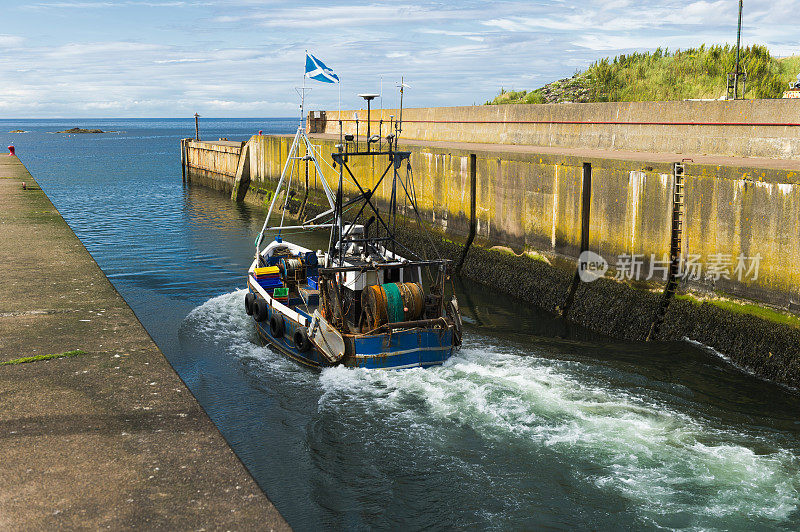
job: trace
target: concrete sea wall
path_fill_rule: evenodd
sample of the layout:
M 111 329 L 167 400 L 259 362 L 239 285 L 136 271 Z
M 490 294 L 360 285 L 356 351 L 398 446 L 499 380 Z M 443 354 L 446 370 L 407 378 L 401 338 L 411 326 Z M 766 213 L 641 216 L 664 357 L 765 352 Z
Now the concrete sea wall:
M 800 157 L 800 102 L 788 99 L 770 100 L 639 102 L 625 102 L 578 104 L 523 104 L 488 106 L 413 108 L 403 110 L 403 138 L 414 140 L 533 145 L 570 148 L 720 155 L 790 159 Z M 345 133 L 366 134 L 366 109 L 337 112 L 328 110 L 324 122 L 308 121 L 309 127 L 319 127 L 318 133 L 338 134 L 340 118 Z M 398 109 L 386 109 L 372 114 L 371 132 L 381 131 L 388 135 L 390 116 L 400 117 Z
M 731 357 L 734 362 L 762 376 L 791 386 L 800 386 L 800 318 L 791 313 L 800 303 L 800 229 L 800 165 L 793 161 L 695 156 L 699 162 L 684 161 L 681 240 L 683 261 L 701 265 L 695 276 L 680 283 L 679 295 L 667 309 L 661 329 L 653 329 L 662 300 L 664 277 L 648 277 L 648 271 L 662 268 L 669 253 L 672 239 L 675 183 L 674 165 L 683 156 L 499 144 L 403 140 L 401 148 L 410 151 L 417 197 L 423 219 L 433 229 L 446 258 L 461 259 L 470 229 L 470 217 L 475 216 L 476 239 L 466 254 L 462 275 L 554 312 L 564 313 L 568 320 L 613 337 L 644 341 L 651 333 L 660 340 L 695 339 Z M 262 205 L 270 202 L 291 146 L 291 136 L 253 136 L 240 152 L 236 176 L 207 174 L 204 178 L 233 191 L 235 198 Z M 325 178 L 303 161 L 297 161 L 290 174 L 296 204 L 308 195 L 307 215 L 326 208 L 320 180 L 326 179 L 333 188 L 339 175 L 329 164 L 339 135 L 322 134 L 311 136 Z M 375 201 L 385 207 L 391 195 L 391 179 L 379 180 L 389 161 L 385 157 L 371 160 L 351 158 L 348 164 L 363 186 L 375 190 Z M 588 229 L 587 248 L 607 259 L 611 266 L 605 277 L 591 283 L 573 284 L 584 224 Z M 428 241 L 408 225 L 402 228 L 402 237 L 411 248 L 424 249 Z M 625 258 L 638 260 L 641 275 L 632 279 L 623 275 Z M 583 163 L 591 163 L 591 185 L 584 188 Z M 408 204 L 401 199 L 399 209 L 412 219 Z M 345 180 L 345 195 L 353 195 L 357 189 Z
M 577 259 L 581 242 L 582 162 L 591 162 L 593 171 L 589 223 L 589 249 L 605 257 L 613 266 L 624 255 L 639 256 L 643 278 L 652 265 L 650 259 L 663 260 L 670 250 L 673 177 L 673 165 L 661 162 L 645 163 L 620 159 L 514 152 L 482 149 L 444 148 L 416 145 L 409 141 L 403 147 L 410 150 L 419 206 L 425 219 L 455 238 L 465 238 L 469 232 L 470 202 L 469 156 L 475 154 L 477 167 L 476 200 L 477 238 L 486 244 L 508 246 L 519 251 L 536 250 Z M 751 298 L 792 309 L 800 298 L 800 235 L 797 228 L 800 217 L 800 176 L 796 171 L 705 165 L 685 163 L 685 183 L 684 256 L 706 266 L 715 260 L 727 263 L 725 274 L 716 279 L 696 279 L 693 285 Z M 281 172 L 293 138 L 280 136 L 255 136 L 248 143 L 251 187 L 266 189 L 273 187 Z M 351 168 L 364 186 L 374 188 L 387 162 L 366 165 L 351 159 Z M 337 140 L 313 139 L 325 161 L 329 161 Z M 385 205 L 391 193 L 391 182 L 385 178 L 375 194 Z M 758 256 L 758 274 L 735 271 L 741 256 L 749 270 Z M 293 182 L 302 196 L 305 167 L 298 168 Z M 319 177 L 310 165 L 310 189 L 320 190 Z M 328 184 L 335 186 L 334 169 L 326 167 Z M 355 193 L 355 186 L 346 182 L 345 192 Z
M 201 141 L 190 139 L 181 139 L 181 155 L 184 169 L 189 171 L 190 175 L 184 175 L 184 179 L 194 180 L 204 185 L 223 190 L 229 192 L 232 188 L 244 143 L 231 141 Z
M 659 332 L 651 339 L 666 342 L 690 340 L 698 342 L 725 356 L 735 365 L 768 380 L 800 389 L 800 320 L 795 319 L 793 323 L 778 322 L 771 316 L 763 317 L 739 310 L 735 307 L 723 308 L 714 301 L 703 301 L 682 295 L 669 306 Z M 501 250 L 473 244 L 466 255 L 461 276 L 496 288 L 499 297 L 511 297 L 557 314 L 562 313 L 569 295 L 575 269 L 574 261 L 553 260 L 549 263 L 523 254 L 517 255 Z M 567 323 L 574 323 L 609 337 L 633 341 L 646 340 L 662 299 L 661 292 L 636 287 L 601 277 L 596 282 L 579 284 L 569 311 L 565 316 Z M 400 237 L 405 244 L 422 253 L 432 253 L 433 249 L 425 249 L 431 240 L 420 234 L 411 223 L 402 227 Z M 440 233 L 432 238 L 443 257 L 458 260 L 462 257 L 463 246 Z M 660 352 L 668 352 L 670 347 L 666 346 Z

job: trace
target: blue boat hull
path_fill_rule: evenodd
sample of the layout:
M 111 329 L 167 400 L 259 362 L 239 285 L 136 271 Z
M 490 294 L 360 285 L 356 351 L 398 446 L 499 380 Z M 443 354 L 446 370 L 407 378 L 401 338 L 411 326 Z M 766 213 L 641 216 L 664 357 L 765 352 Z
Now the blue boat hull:
M 416 367 L 428 367 L 443 364 L 454 352 L 452 329 L 423 329 L 399 330 L 389 333 L 355 337 L 346 336 L 347 352 L 341 364 L 348 367 L 361 367 L 371 369 L 400 369 Z M 330 365 L 314 347 L 306 351 L 300 351 L 294 343 L 294 332 L 301 325 L 269 307 L 268 317 L 262 322 L 255 321 L 257 331 L 261 340 L 286 356 L 304 365 L 317 368 L 326 367 Z M 271 334 L 269 324 L 273 311 L 282 318 L 284 323 L 284 334 L 278 339 Z
M 398 369 L 416 367 L 428 367 L 442 364 L 453 354 L 452 331 L 440 329 L 410 329 L 375 335 L 359 337 L 354 339 L 354 354 L 347 357 L 343 364 L 347 366 L 374 369 Z

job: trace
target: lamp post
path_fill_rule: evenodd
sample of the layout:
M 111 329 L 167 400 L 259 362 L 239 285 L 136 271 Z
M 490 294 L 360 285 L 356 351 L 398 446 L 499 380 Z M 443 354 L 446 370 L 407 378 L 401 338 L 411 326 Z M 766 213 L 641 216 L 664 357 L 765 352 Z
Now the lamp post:
M 734 77 L 734 99 L 738 99 L 739 80 L 740 68 L 740 48 L 741 36 L 742 18 L 743 0 L 739 0 L 738 23 L 737 40 L 736 57 L 736 61 Z
M 379 94 L 374 94 L 371 93 L 367 94 L 359 94 L 358 96 L 364 99 L 367 103 L 367 140 L 366 151 L 369 152 L 371 151 L 371 141 L 372 143 L 371 134 L 371 101 L 379 96 Z

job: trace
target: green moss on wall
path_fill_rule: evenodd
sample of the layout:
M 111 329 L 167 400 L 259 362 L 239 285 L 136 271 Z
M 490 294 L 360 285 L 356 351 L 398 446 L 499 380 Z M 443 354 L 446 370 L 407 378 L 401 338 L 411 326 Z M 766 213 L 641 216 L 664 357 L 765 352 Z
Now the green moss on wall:
M 699 305 L 707 304 L 738 314 L 748 315 L 783 325 L 787 325 L 800 328 L 800 316 L 787 312 L 782 312 L 778 310 L 751 302 L 736 301 L 728 299 L 718 299 L 716 298 L 704 299 L 691 294 L 676 295 L 678 299 L 690 302 Z

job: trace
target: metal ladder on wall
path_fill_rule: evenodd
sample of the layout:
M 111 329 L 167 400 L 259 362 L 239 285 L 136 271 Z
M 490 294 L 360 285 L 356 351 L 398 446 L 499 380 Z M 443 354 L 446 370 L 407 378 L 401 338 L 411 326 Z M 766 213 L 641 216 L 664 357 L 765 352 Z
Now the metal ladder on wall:
M 685 165 L 681 162 L 674 164 L 673 208 L 672 216 L 670 256 L 670 264 L 668 274 L 668 278 L 656 315 L 646 339 L 649 342 L 659 331 L 670 303 L 674 297 L 680 283 L 681 273 L 681 258 L 684 212 L 685 187 L 684 178 Z

